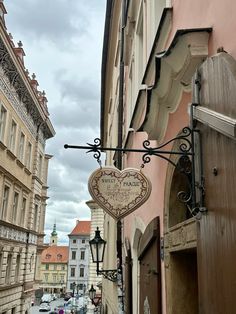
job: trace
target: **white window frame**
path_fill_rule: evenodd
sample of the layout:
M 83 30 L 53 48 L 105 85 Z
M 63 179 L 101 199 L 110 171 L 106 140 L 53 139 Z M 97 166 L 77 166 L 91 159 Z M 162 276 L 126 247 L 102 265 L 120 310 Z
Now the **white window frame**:
M 2 199 L 1 210 L 1 217 L 2 219 L 6 219 L 7 215 L 8 208 L 9 204 L 10 188 L 10 186 L 6 184 L 4 186 Z M 6 192 L 7 190 L 7 195 L 5 194 Z
M 18 153 L 19 160 L 23 163 L 24 162 L 24 158 L 25 144 L 25 138 L 26 138 L 24 133 L 22 132 L 20 132 L 19 144 Z
M 7 110 L 3 104 L 1 102 L 0 104 L 0 142 L 1 140 L 4 144 L 5 134 L 7 118 Z
M 29 140 L 27 144 L 26 157 L 25 164 L 28 169 L 31 170 L 32 153 L 32 144 Z
M 21 208 L 20 224 L 23 228 L 25 225 L 25 219 L 27 204 L 27 198 L 24 194 L 22 197 Z
M 19 198 L 20 194 L 19 191 L 15 190 L 14 191 L 13 198 L 12 209 L 12 213 L 11 218 L 12 222 L 16 224 L 17 222 L 18 207 L 19 205 Z
M 79 276 L 80 278 L 84 278 L 85 276 L 85 268 L 84 267 L 80 267 L 79 270 Z M 82 275 L 80 274 L 83 273 Z
M 16 136 L 17 128 L 17 124 L 14 119 L 12 119 L 11 124 L 9 138 L 9 148 L 13 153 L 15 152 Z

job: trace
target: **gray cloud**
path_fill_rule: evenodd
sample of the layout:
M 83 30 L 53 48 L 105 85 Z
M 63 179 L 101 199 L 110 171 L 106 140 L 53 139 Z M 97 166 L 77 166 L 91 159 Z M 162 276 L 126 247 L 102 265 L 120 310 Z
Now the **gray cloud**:
M 71 40 L 76 37 L 78 38 L 87 32 L 89 22 L 85 10 L 81 10 L 81 8 L 76 1 L 60 0 L 55 1 L 55 0 L 40 1 L 36 0 L 24 0 L 20 5 L 14 2 L 8 4 L 9 10 L 12 14 L 8 16 L 9 21 L 14 14 L 15 18 L 15 23 L 17 23 L 22 31 L 26 32 L 30 39 L 36 41 L 40 39 L 47 39 L 59 46 L 64 45 L 63 41 Z

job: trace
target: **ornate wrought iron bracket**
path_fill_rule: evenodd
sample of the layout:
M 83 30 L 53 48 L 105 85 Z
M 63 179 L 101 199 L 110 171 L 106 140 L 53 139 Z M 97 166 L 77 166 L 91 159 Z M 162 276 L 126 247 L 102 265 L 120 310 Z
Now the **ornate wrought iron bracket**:
M 117 269 L 115 270 L 99 270 L 97 271 L 97 275 L 103 275 L 103 277 L 113 282 L 116 282 L 117 280 Z
M 191 127 L 184 127 L 180 135 L 172 139 L 157 147 L 151 147 L 149 139 L 144 141 L 142 149 L 134 149 L 115 147 L 101 147 L 101 141 L 98 137 L 94 140 L 94 144 L 87 143 L 88 146 L 81 146 L 64 144 L 65 149 L 69 148 L 87 150 L 87 153 L 93 153 L 93 157 L 100 163 L 101 152 L 110 151 L 126 153 L 143 153 L 142 160 L 143 162 L 142 167 L 151 161 L 151 156 L 157 156 L 167 161 L 175 167 L 181 173 L 187 177 L 189 186 L 189 191 L 182 191 L 178 192 L 177 196 L 180 201 L 186 205 L 192 216 L 196 216 L 200 212 L 205 212 L 206 208 L 203 206 L 204 190 L 204 181 L 201 175 L 200 182 L 196 182 L 195 165 L 195 142 L 194 144 L 195 133 L 199 133 L 195 128 L 193 118 L 193 107 L 198 104 L 192 104 L 191 109 Z M 169 144 L 174 142 L 179 140 L 179 145 L 178 149 L 174 151 L 165 149 Z M 201 197 L 200 195 L 201 202 L 196 201 L 196 189 L 200 190 Z M 179 156 L 177 164 L 174 160 L 168 157 L 172 155 L 176 155 Z
M 169 158 L 163 155 L 174 155 L 189 156 L 193 155 L 193 146 L 189 138 L 188 138 L 193 131 L 189 127 L 185 127 L 182 131 L 182 135 L 176 137 L 161 145 L 157 147 L 151 147 L 149 139 L 143 142 L 143 149 L 133 149 L 123 148 L 115 147 L 117 148 L 103 147 L 101 145 L 101 141 L 98 137 L 94 140 L 94 144 L 87 143 L 88 146 L 81 146 L 64 144 L 65 149 L 71 148 L 76 149 L 80 149 L 89 150 L 85 153 L 94 153 L 93 157 L 99 162 L 101 156 L 101 152 L 106 151 L 112 151 L 125 153 L 130 152 L 143 153 L 142 159 L 144 164 L 148 164 L 151 160 L 150 156 L 157 156 L 166 160 L 172 164 L 173 166 L 177 167 L 177 165 Z M 161 149 L 173 142 L 177 140 L 183 140 L 179 147 L 179 151 L 175 151 L 163 150 Z

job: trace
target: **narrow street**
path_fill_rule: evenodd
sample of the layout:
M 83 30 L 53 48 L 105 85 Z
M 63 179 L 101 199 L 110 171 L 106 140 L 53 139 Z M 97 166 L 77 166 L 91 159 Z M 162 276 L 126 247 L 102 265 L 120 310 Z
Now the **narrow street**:
M 63 298 L 59 298 L 61 299 L 58 299 L 54 301 L 53 301 L 50 303 L 51 311 L 55 309 L 53 308 L 55 308 L 61 305 L 63 306 L 65 302 Z M 34 305 L 36 306 L 32 306 L 30 310 L 30 314 L 42 313 L 43 312 L 39 312 L 39 308 L 40 306 L 38 305 Z M 47 313 L 49 313 L 48 311 Z

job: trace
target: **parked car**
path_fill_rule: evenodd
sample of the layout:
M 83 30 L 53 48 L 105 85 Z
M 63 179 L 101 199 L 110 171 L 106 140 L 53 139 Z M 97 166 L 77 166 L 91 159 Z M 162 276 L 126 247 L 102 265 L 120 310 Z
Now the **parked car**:
M 53 299 L 52 300 L 52 295 L 50 294 L 44 294 L 41 299 L 41 303 L 50 303 Z
M 40 312 L 44 312 L 42 311 L 47 312 L 51 310 L 51 309 L 50 305 L 47 303 L 41 303 L 39 309 Z

